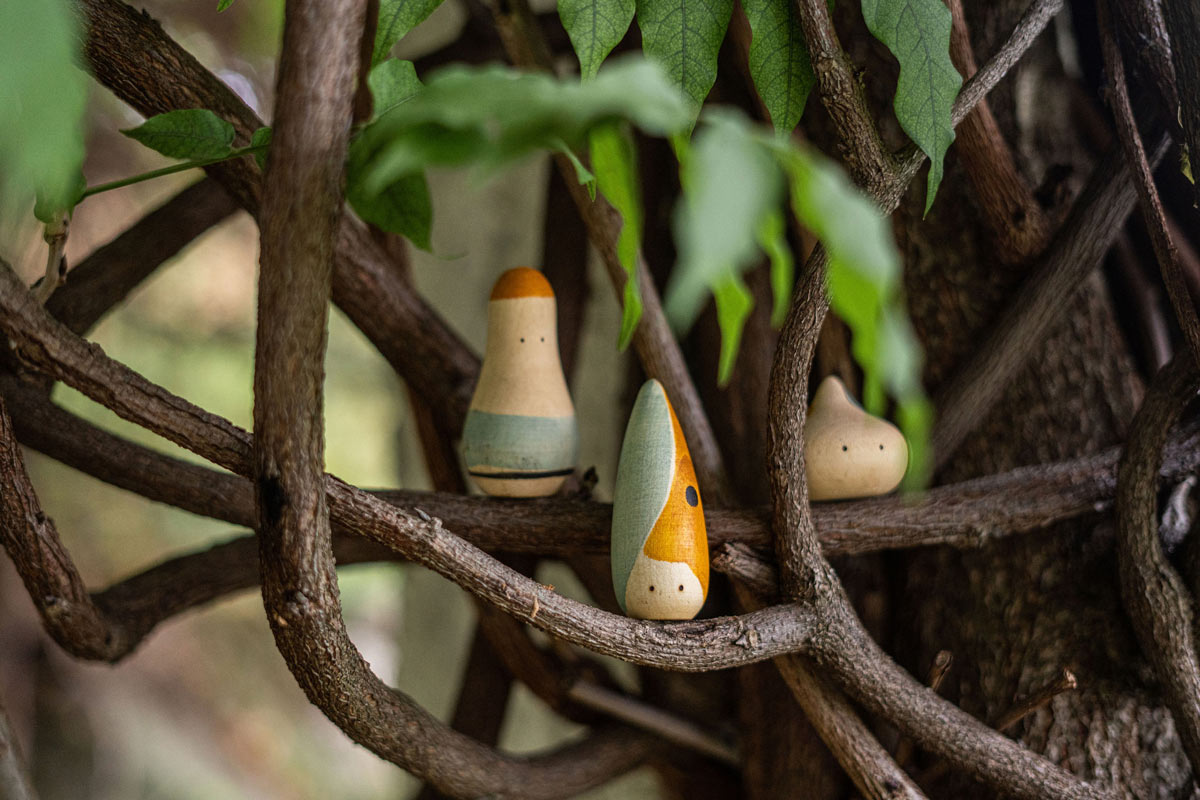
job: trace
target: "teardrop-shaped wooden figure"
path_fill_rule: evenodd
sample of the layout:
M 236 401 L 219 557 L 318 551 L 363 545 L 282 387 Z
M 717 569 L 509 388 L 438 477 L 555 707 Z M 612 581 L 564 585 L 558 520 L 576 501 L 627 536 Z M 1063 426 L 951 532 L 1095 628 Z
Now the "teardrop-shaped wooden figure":
M 480 489 L 490 495 L 510 497 L 536 497 L 554 494 L 575 468 L 578 450 L 578 432 L 575 415 L 560 360 L 557 341 L 556 302 L 550 284 L 540 272 L 524 266 L 504 272 L 495 284 L 488 305 L 488 330 L 485 354 L 463 431 L 463 452 L 468 471 Z
M 868 413 L 857 404 L 839 378 L 831 375 L 821 382 L 809 408 L 805 426 L 805 459 L 810 499 L 814 501 L 858 498 L 886 494 L 898 486 L 907 469 L 908 450 L 905 438 L 893 424 Z
M 622 610 L 633 618 L 666 620 L 692 619 L 700 610 L 706 600 L 709 578 L 709 560 L 705 521 L 697 480 L 684 436 L 666 392 L 657 380 L 648 380 L 640 390 L 628 421 L 619 460 L 614 498 L 611 537 L 611 563 L 615 593 Z

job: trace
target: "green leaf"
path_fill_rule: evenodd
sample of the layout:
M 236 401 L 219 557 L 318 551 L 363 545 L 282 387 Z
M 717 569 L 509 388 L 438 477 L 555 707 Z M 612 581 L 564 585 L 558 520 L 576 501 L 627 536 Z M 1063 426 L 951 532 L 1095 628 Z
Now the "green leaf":
M 717 71 L 717 58 L 732 12 L 733 0 L 638 0 L 637 17 L 643 40 L 643 50 L 647 56 L 663 65 L 672 82 L 687 100 L 695 117 L 715 82 Z
M 235 0 L 218 0 L 217 11 L 219 13 L 224 11 L 231 7 L 234 1 Z
M 771 324 L 777 328 L 781 327 L 786 318 L 794 283 L 794 260 L 786 238 L 786 224 L 782 213 L 777 209 L 767 215 L 760 226 L 757 235 L 759 245 L 769 258 L 770 266 L 770 280 L 772 289 L 773 301 Z
M 767 110 L 777 133 L 791 133 L 799 122 L 815 79 L 793 0 L 743 0 L 742 4 L 752 30 L 752 40 L 749 52 L 749 69 L 757 91 Z
M 705 117 L 705 123 L 694 138 L 681 175 L 684 195 L 676 211 L 674 223 L 678 263 L 668 282 L 664 306 L 668 318 L 677 330 L 689 329 L 701 310 L 710 289 L 732 271 L 742 271 L 758 258 L 757 235 L 767 217 L 779 208 L 782 184 L 780 171 L 771 154 L 757 139 L 749 135 L 743 117 L 709 112 Z
M 421 90 L 422 86 L 412 62 L 393 58 L 389 58 L 374 66 L 369 73 L 367 81 L 372 95 L 375 118 L 382 116 L 393 108 L 408 100 Z
M 737 272 L 730 271 L 726 275 L 714 282 L 712 287 L 718 322 L 721 333 L 721 343 L 718 372 L 718 385 L 722 387 L 728 384 L 732 373 L 746 321 L 753 306 L 753 298 L 749 290 Z
M 862 11 L 866 24 L 874 36 L 889 48 L 901 66 L 894 104 L 895 113 L 902 128 L 930 159 L 925 212 L 932 204 L 942 177 L 944 155 L 955 136 L 950 113 L 963 80 L 949 58 L 951 15 L 943 0 L 862 0 Z
M 41 190 L 36 193 L 35 203 L 33 212 L 36 219 L 45 224 L 50 224 L 56 222 L 59 215 L 64 213 L 69 215 L 80 201 L 87 186 L 86 179 L 80 171 L 76 176 L 74 189 L 66 198 L 65 204 L 63 197 L 51 197 L 44 194 Z
M 635 0 L 558 0 L 558 13 L 563 26 L 567 32 L 580 62 L 582 80 L 589 80 L 595 76 L 601 64 L 614 47 L 621 41 L 629 27 L 635 12 Z
M 642 237 L 643 215 L 634 141 L 629 131 L 618 124 L 611 123 L 596 128 L 590 135 L 590 156 L 599 190 L 621 215 L 623 222 L 617 244 L 618 258 L 627 275 L 623 296 L 623 313 L 618 345 L 622 351 L 628 347 L 641 316 L 643 305 L 637 278 L 637 261 Z
M 250 145 L 256 148 L 261 148 L 254 153 L 254 158 L 260 169 L 265 171 L 269 152 L 269 148 L 273 135 L 272 127 L 265 126 L 257 129 L 252 135 Z
M 503 67 L 448 67 L 431 76 L 424 89 L 371 125 L 372 155 L 367 188 L 376 192 L 399 177 L 435 165 L 452 166 L 473 163 L 485 172 L 505 166 L 536 152 L 583 145 L 591 128 L 624 118 L 650 134 L 665 135 L 685 128 L 690 123 L 687 108 L 657 66 L 643 60 L 618 59 L 601 70 L 596 78 L 585 84 L 558 80 L 549 75 L 522 73 Z
M 404 174 L 384 186 L 376 188 L 368 186 L 369 165 L 372 155 L 373 140 L 370 132 L 379 122 L 371 123 L 352 140 L 347 157 L 346 180 L 346 198 L 359 217 L 383 230 L 405 236 L 417 246 L 427 251 L 431 249 L 432 203 L 425 175 L 419 172 Z
M 0 104 L 5 118 L 0 125 L 0 219 L 27 213 L 28 203 L 37 193 L 41 210 L 47 214 L 70 209 L 77 198 L 77 184 L 84 157 L 84 135 L 83 116 L 87 100 L 88 76 L 76 66 L 77 48 L 82 38 L 75 4 L 66 0 L 39 0 L 35 2 L 12 2 L 0 2 Z
M 231 124 L 207 109 L 184 109 L 165 113 L 149 118 L 139 127 L 120 131 L 125 135 L 166 156 L 177 159 L 196 160 L 221 159 L 232 151 L 234 129 Z
M 442 0 L 380 0 L 376 37 L 373 50 L 372 64 L 377 65 L 387 58 L 393 46 L 405 35 L 423 21 L 441 4 Z
M 582 161 L 574 151 L 563 142 L 555 149 L 569 160 L 574 168 L 578 183 L 586 188 L 592 201 L 596 198 L 597 189 L 595 176 Z

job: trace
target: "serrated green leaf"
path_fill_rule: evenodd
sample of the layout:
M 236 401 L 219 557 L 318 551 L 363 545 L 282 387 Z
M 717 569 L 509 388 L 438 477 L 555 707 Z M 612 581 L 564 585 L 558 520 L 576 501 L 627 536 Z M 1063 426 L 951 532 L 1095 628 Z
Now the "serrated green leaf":
M 770 153 L 758 140 L 749 135 L 740 117 L 711 113 L 705 115 L 705 123 L 694 138 L 681 173 L 684 195 L 676 210 L 674 225 L 678 263 L 668 282 L 664 305 L 667 316 L 676 330 L 688 330 L 700 312 L 710 288 L 732 271 L 740 271 L 751 265 L 758 256 L 757 235 L 766 218 L 779 207 L 782 187 L 780 170 Z
M 374 117 L 382 116 L 395 107 L 408 100 L 423 88 L 412 61 L 390 58 L 374 66 L 368 74 L 368 85 L 372 94 Z
M 944 155 L 955 136 L 951 118 L 952 107 L 962 83 L 961 77 L 949 57 L 951 13 L 942 0 L 861 0 L 863 16 L 871 33 L 891 51 L 901 66 L 894 104 L 894 108 L 898 121 L 907 134 L 930 159 L 925 211 L 929 210 L 941 181 Z
M 235 0 L 218 0 L 217 8 L 217 12 L 219 13 L 224 11 L 231 7 L 234 1 Z
M 595 76 L 605 58 L 626 34 L 635 13 L 636 0 L 559 0 L 558 5 L 559 16 L 580 62 L 582 80 L 589 80 Z
M 724 387 L 729 382 L 739 349 L 746 321 L 753 306 L 753 297 L 745 283 L 737 272 L 731 271 L 711 284 L 721 336 L 721 342 L 718 372 L 718 385 Z
M 786 225 L 783 213 L 776 208 L 765 217 L 757 232 L 757 237 L 759 245 L 768 257 L 770 265 L 770 280 L 773 298 L 771 321 L 773 327 L 781 327 L 786 318 L 794 283 L 794 259 L 786 238 Z
M 790 133 L 799 122 L 815 79 L 793 0 L 743 0 L 742 4 L 752 30 L 752 39 L 748 58 L 750 73 L 758 93 L 769 114 L 777 132 Z
M 380 0 L 376 37 L 373 50 L 372 64 L 377 65 L 387 58 L 393 46 L 405 35 L 423 21 L 441 4 L 442 0 Z
M 47 215 L 70 208 L 77 199 L 76 185 L 84 157 L 83 116 L 87 100 L 88 77 L 76 64 L 78 42 L 82 39 L 75 5 L 65 0 L 40 0 L 36 2 L 0 2 L 0 104 L 5 118 L 0 127 L 0 221 L 28 212 L 28 202 L 37 194 L 40 199 L 39 208 Z
M 618 345 L 621 351 L 628 347 L 641 316 L 643 305 L 637 280 L 637 260 L 642 238 L 643 216 L 635 146 L 630 132 L 615 122 L 595 128 L 589 138 L 590 157 L 599 190 L 621 215 L 622 225 L 617 244 L 617 255 L 627 275 L 623 296 L 623 313 Z
M 250 143 L 252 147 L 261 148 L 254 153 L 255 160 L 260 169 L 265 171 L 269 152 L 269 148 L 273 135 L 272 127 L 265 126 L 257 129 L 252 135 Z
M 182 109 L 154 116 L 138 127 L 120 131 L 125 135 L 168 157 L 186 160 L 203 160 L 224 158 L 231 152 L 235 132 L 231 124 L 207 109 Z
M 563 142 L 556 149 L 570 161 L 575 171 L 577 181 L 587 189 L 590 199 L 595 201 L 597 189 L 595 176 L 591 171 L 582 161 L 575 152 Z
M 672 82 L 687 100 L 695 117 L 715 82 L 717 71 L 717 56 L 732 14 L 733 0 L 638 0 L 637 19 L 643 40 L 643 50 L 647 56 L 663 65 Z
M 657 66 L 643 60 L 618 59 L 601 70 L 595 79 L 585 84 L 559 80 L 544 74 L 519 73 L 503 67 L 449 67 L 430 76 L 425 89 L 372 125 L 373 154 L 368 189 L 377 190 L 399 177 L 431 165 L 455 166 L 470 162 L 486 173 L 540 151 L 553 150 L 564 143 L 573 149 L 586 143 L 589 130 L 608 121 L 626 119 L 648 133 L 663 135 L 685 128 L 690 119 L 685 105 Z

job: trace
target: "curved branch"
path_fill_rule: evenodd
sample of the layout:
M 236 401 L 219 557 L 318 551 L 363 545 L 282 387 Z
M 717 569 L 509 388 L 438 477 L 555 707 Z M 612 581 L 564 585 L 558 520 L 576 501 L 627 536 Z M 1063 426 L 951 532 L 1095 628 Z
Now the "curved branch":
M 431 406 L 447 431 L 460 432 L 478 370 L 478 359 L 435 311 L 405 282 L 388 254 L 382 250 L 362 223 L 345 211 L 337 228 L 332 298 L 396 370 Z M 87 28 L 84 52 L 92 73 L 121 99 L 146 116 L 183 108 L 208 108 L 235 126 L 239 142 L 245 142 L 263 122 L 226 86 L 164 32 L 154 19 L 117 0 L 80 0 Z M 251 158 L 243 158 L 205 168 L 247 211 L 258 216 L 262 177 Z
M 1188 354 L 1180 354 L 1155 377 L 1133 422 L 1119 470 L 1117 511 L 1118 517 L 1117 547 L 1122 596 L 1145 656 L 1150 660 L 1173 715 L 1185 750 L 1195 772 L 1200 775 L 1200 667 L 1195 644 L 1193 599 L 1163 552 L 1158 535 L 1156 473 L 1168 431 L 1188 401 L 1193 400 L 1200 385 L 1200 374 Z

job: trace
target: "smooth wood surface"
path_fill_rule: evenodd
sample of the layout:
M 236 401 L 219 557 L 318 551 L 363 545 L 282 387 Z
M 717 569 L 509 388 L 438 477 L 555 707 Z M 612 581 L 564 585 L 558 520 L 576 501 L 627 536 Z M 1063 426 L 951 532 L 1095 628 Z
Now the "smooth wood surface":
M 898 486 L 908 467 L 908 450 L 906 440 L 897 428 L 889 422 L 868 413 L 855 402 L 842 382 L 836 376 L 829 376 L 820 384 L 809 410 L 805 426 L 805 460 L 810 500 L 814 501 L 859 498 L 887 494 Z
M 612 531 L 612 570 L 615 593 L 622 609 L 631 617 L 647 619 L 691 619 L 703 605 L 707 594 L 709 573 L 708 547 L 702 500 L 687 444 L 673 409 L 662 385 L 651 379 L 642 386 L 630 416 L 619 461 L 614 501 Z
M 521 267 L 504 272 L 495 284 L 488 306 L 488 335 L 484 359 L 463 431 L 464 458 L 473 480 L 486 494 L 511 497 L 535 497 L 553 495 L 575 468 L 578 450 L 578 431 L 574 411 L 559 357 L 555 297 L 549 284 L 538 270 Z

